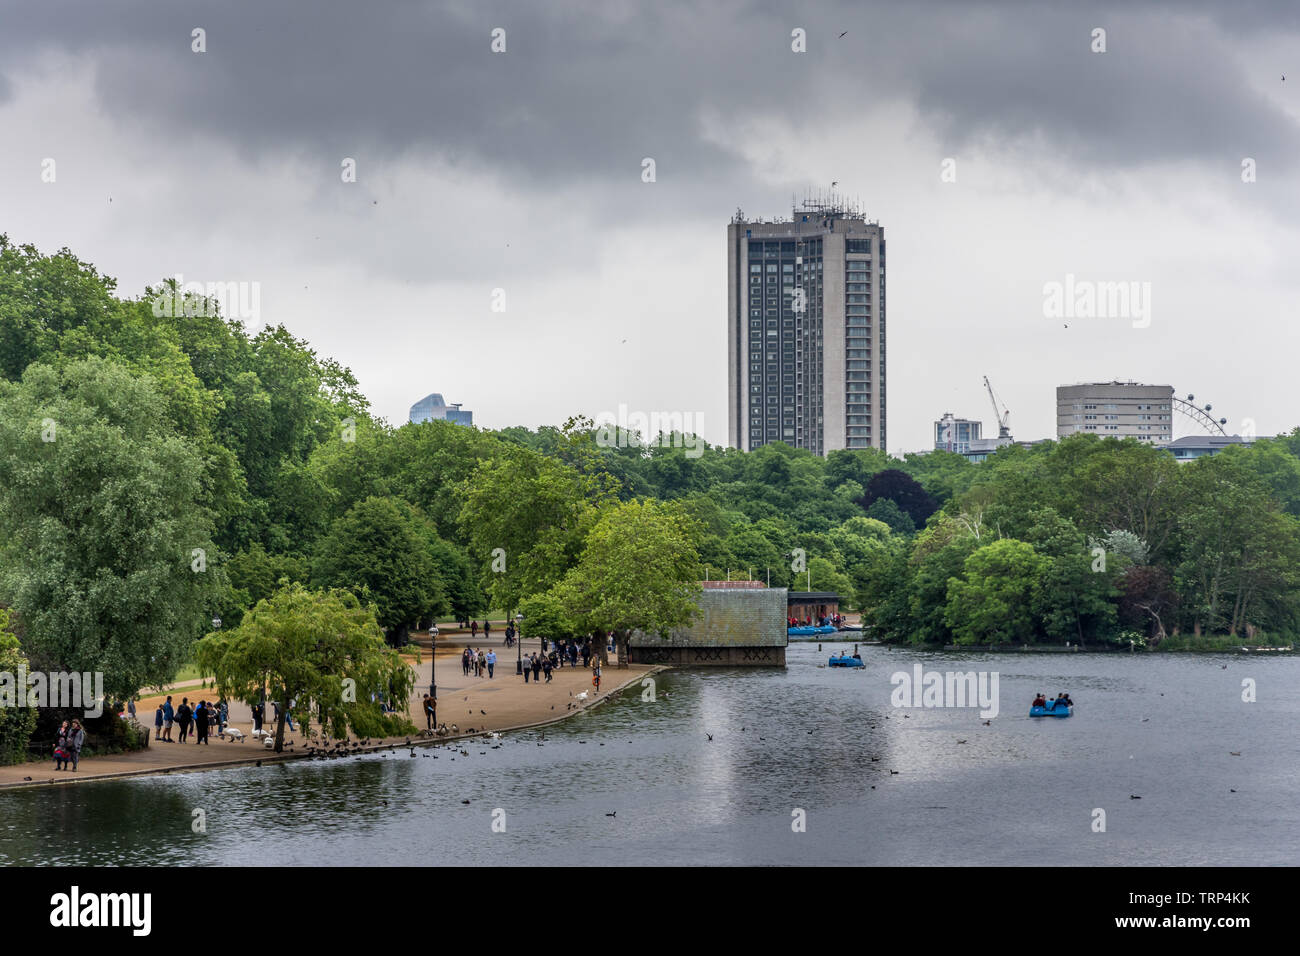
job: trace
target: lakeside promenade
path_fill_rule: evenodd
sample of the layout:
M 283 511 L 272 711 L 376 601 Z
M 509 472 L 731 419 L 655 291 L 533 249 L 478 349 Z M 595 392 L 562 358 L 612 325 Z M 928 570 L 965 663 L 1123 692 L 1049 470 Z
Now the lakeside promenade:
M 552 682 L 527 683 L 516 672 L 516 648 L 505 649 L 503 638 L 495 629 L 491 642 L 456 633 L 439 637 L 437 660 L 438 724 L 456 725 L 459 730 L 444 737 L 418 737 L 427 725 L 422 710 L 423 695 L 428 692 L 432 670 L 426 634 L 411 635 L 424 648 L 407 716 L 417 729 L 410 739 L 413 746 L 424 746 L 485 733 L 520 729 L 575 715 L 606 700 L 663 667 L 638 664 L 619 670 L 615 653 L 603 670 L 600 695 L 595 694 L 590 670 L 581 666 L 554 669 Z M 100 756 L 83 756 L 77 772 L 54 770 L 53 759 L 0 767 L 0 789 L 53 785 L 146 774 L 159 774 L 306 758 L 305 741 L 301 732 L 291 732 L 285 724 L 285 753 L 278 755 L 250 736 L 241 743 L 220 739 L 213 730 L 207 745 L 152 740 L 144 750 Z M 464 675 L 460 660 L 461 649 L 467 645 L 495 650 L 499 658 L 493 678 Z M 197 681 L 170 690 L 175 705 L 186 696 L 192 703 L 217 696 Z M 249 735 L 253 725 L 250 707 L 240 702 L 231 702 L 229 724 Z M 155 707 L 167 696 L 155 694 L 137 701 L 137 719 L 152 731 Z M 406 735 L 375 741 L 359 753 L 406 745 Z M 540 649 L 538 641 L 524 641 L 524 654 Z M 583 703 L 574 699 L 585 690 L 589 695 Z M 180 729 L 174 726 L 171 737 L 176 741 Z M 275 730 L 269 715 L 265 729 Z

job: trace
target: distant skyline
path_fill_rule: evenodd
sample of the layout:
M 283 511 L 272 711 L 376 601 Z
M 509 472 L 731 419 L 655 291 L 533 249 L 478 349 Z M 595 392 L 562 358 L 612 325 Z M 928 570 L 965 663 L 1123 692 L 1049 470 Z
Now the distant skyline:
M 1053 437 L 1057 385 L 1118 379 L 1168 385 L 1214 404 L 1232 434 L 1249 418 L 1262 436 L 1300 425 L 1293 388 L 1300 218 L 1300 9 L 1263 2 L 1193 2 L 820 4 L 807 11 L 772 2 L 626 4 L 418 3 L 364 5 L 322 0 L 307 12 L 275 5 L 125 1 L 73 8 L 0 1 L 0 232 L 49 252 L 65 246 L 119 280 L 118 293 L 133 297 L 165 277 L 259 284 L 260 320 L 280 324 L 353 370 L 375 413 L 400 426 L 414 401 L 436 389 L 472 409 L 480 427 L 558 425 L 571 414 L 688 413 L 711 444 L 727 441 L 725 225 L 738 206 L 751 216 L 789 216 L 791 197 L 836 186 L 889 231 L 888 449 L 895 454 L 932 446 L 934 421 L 947 411 L 993 425 L 982 376 L 993 382 L 1018 440 Z M 1050 313 L 1047 287 L 1131 283 L 1149 314 Z M 792 52 L 795 30 L 805 30 L 807 53 Z M 1095 28 L 1105 29 L 1105 52 L 1092 52 Z M 355 160 L 356 182 L 343 182 L 345 160 Z M 504 29 L 505 52 L 492 52 L 496 28 Z

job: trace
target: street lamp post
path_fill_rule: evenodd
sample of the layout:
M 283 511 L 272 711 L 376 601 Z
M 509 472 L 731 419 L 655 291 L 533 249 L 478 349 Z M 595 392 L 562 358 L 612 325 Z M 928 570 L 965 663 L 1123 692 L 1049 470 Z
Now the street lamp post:
M 515 634 L 518 654 L 517 661 L 517 676 L 522 675 L 523 671 L 522 652 L 522 646 L 521 623 L 523 619 L 522 613 L 515 614 Z
M 431 647 L 431 670 L 430 697 L 436 699 L 436 639 L 438 635 L 438 630 L 436 620 L 431 623 L 430 631 Z

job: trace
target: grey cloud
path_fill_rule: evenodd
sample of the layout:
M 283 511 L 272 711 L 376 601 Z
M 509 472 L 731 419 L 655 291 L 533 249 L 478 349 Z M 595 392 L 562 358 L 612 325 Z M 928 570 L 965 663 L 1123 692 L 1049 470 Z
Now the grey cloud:
M 616 181 L 636 174 L 645 154 L 691 181 L 681 200 L 752 185 L 742 158 L 700 135 L 698 109 L 706 107 L 726 115 L 815 116 L 851 124 L 860 104 L 888 99 L 914 103 L 938 133 L 957 145 L 1040 140 L 1072 160 L 1114 166 L 1180 158 L 1215 163 L 1248 147 L 1280 167 L 1297 154 L 1296 125 L 1249 88 L 1235 59 L 1245 38 L 1300 30 L 1296 12 L 1267 4 L 1103 3 L 1081 13 L 1075 5 L 1024 3 L 835 4 L 800 10 L 773 3 L 661 3 L 638 5 L 415 3 L 376 5 L 326 0 L 307 6 L 282 4 L 129 3 L 62 11 L 50 5 L 7 4 L 0 49 L 11 63 L 31 49 L 57 48 L 92 57 L 98 65 L 97 93 L 104 108 L 123 121 L 224 138 L 252 157 L 306 149 L 334 168 L 337 156 L 431 151 L 449 160 L 493 170 L 531 187 Z M 1095 24 L 1108 27 L 1110 53 L 1088 53 L 1088 34 Z M 507 29 L 508 53 L 491 54 L 489 31 L 497 25 Z M 809 53 L 790 53 L 791 27 L 808 29 Z M 190 53 L 190 28 L 207 29 L 208 54 Z

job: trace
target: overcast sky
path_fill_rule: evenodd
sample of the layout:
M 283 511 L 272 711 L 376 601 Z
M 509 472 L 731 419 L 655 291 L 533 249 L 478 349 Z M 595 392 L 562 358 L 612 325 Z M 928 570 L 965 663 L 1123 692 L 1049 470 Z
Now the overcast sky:
M 751 216 L 789 216 L 792 196 L 838 184 L 885 228 L 888 256 L 888 432 L 890 452 L 924 449 L 942 412 L 980 418 L 995 433 L 982 375 L 993 380 L 1020 440 L 1053 436 L 1055 385 L 1127 378 L 1193 392 L 1238 432 L 1249 418 L 1261 435 L 1300 425 L 1295 389 L 1300 291 L 1300 5 L 1255 2 L 978 3 L 657 3 L 191 2 L 37 3 L 0 0 L 0 231 L 51 252 L 66 245 L 135 295 L 162 278 L 260 283 L 260 323 L 281 323 L 354 370 L 378 414 L 400 425 L 412 403 L 432 390 L 466 406 L 482 426 L 559 424 L 569 415 L 631 410 L 690 413 L 710 442 L 726 442 L 726 223 L 738 206 Z M 1045 318 L 1044 283 L 1079 281 L 1150 283 L 1149 325 L 1141 318 Z M 791 51 L 793 29 L 806 30 L 807 53 Z M 342 182 L 343 159 L 356 160 L 356 183 Z M 642 182 L 643 158 L 655 159 L 656 182 Z M 1105 29 L 1105 53 L 1092 52 L 1094 28 Z M 493 29 L 505 30 L 505 53 L 492 52 Z M 193 52 L 193 29 L 205 30 L 206 52 Z M 505 312 L 493 312 L 493 289 L 505 290 Z M 44 160 L 55 159 L 55 182 L 42 182 Z M 945 159 L 955 160 L 956 181 L 941 181 Z M 1245 159 L 1253 160 L 1256 182 L 1242 182 Z

